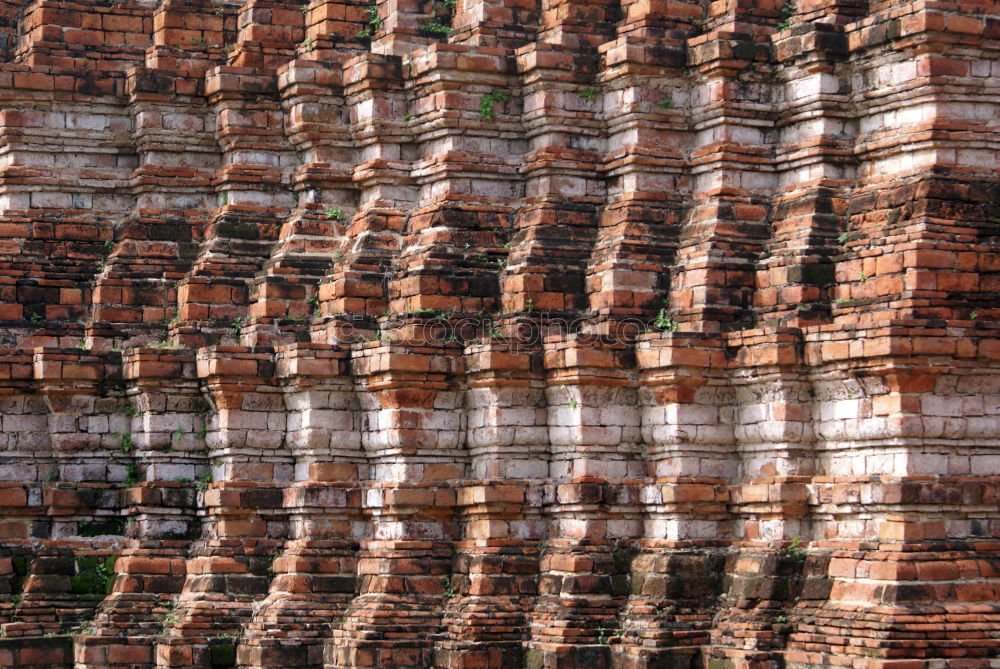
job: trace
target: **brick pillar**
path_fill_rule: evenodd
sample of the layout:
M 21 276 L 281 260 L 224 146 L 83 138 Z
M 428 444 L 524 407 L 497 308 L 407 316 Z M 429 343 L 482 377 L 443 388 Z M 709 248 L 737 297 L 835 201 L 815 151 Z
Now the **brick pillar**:
M 294 482 L 284 490 L 283 505 L 288 517 L 288 541 L 270 565 L 271 581 L 269 594 L 260 604 L 246 628 L 236 657 L 239 667 L 303 667 L 322 669 L 324 646 L 357 591 L 357 552 L 365 525 L 362 512 L 363 492 L 359 480 L 367 477 L 367 461 L 361 448 L 361 436 L 358 428 L 359 414 L 352 380 L 346 374 L 346 353 L 324 345 L 299 345 L 285 347 L 276 354 L 277 376 L 284 383 L 285 405 L 289 410 L 285 434 L 286 446 L 294 456 Z M 274 629 L 284 629 L 288 620 L 295 620 L 294 629 L 275 637 Z
M 295 46 L 302 46 L 305 35 L 303 26 L 304 18 L 303 5 L 274 2 L 270 0 L 251 0 L 240 8 L 238 15 L 238 32 L 236 46 L 229 53 L 229 62 L 232 66 L 253 68 L 257 71 L 272 71 L 285 64 L 295 55 Z M 303 49 L 311 51 L 311 42 Z
M 553 480 L 554 494 L 546 511 L 550 530 L 540 562 L 539 597 L 530 615 L 532 631 L 527 646 L 527 662 L 540 664 L 577 663 L 604 669 L 611 668 L 610 640 L 619 634 L 618 614 L 628 592 L 628 561 L 632 541 L 641 535 L 642 525 L 634 489 L 627 481 L 643 476 L 646 467 L 639 459 L 641 451 L 640 411 L 635 404 L 635 378 L 626 371 L 634 366 L 631 350 L 621 343 L 592 337 L 569 335 L 545 339 L 545 357 L 548 437 L 551 449 L 549 475 Z
M 463 371 L 462 361 L 451 347 L 399 343 L 370 345 L 357 349 L 351 368 L 365 392 L 360 397 L 364 420 L 363 443 L 373 478 L 366 486 L 364 506 L 370 525 L 358 559 L 359 592 L 326 648 L 326 667 L 421 667 L 431 665 L 434 637 L 441 629 L 443 610 L 451 590 L 453 542 L 459 537 L 454 517 L 456 493 L 452 483 L 465 477 L 466 457 L 462 449 L 461 396 L 452 380 Z
M 197 374 L 206 388 L 214 411 L 207 425 L 206 444 L 212 473 L 199 479 L 203 535 L 190 549 L 185 587 L 156 650 L 157 667 L 189 667 L 235 663 L 240 633 L 252 615 L 254 603 L 266 597 L 271 576 L 271 562 L 282 546 L 287 533 L 280 486 L 292 478 L 293 468 L 290 456 L 280 451 L 286 420 L 282 395 L 273 387 L 274 363 L 272 355 L 237 347 L 200 349 L 197 360 Z
M 278 85 L 283 104 L 289 107 L 292 124 L 289 141 L 302 158 L 302 164 L 291 177 L 296 191 L 296 208 L 281 226 L 278 243 L 264 269 L 254 277 L 250 292 L 249 324 L 243 331 L 247 342 L 255 345 L 287 343 L 309 340 L 311 322 L 319 315 L 319 283 L 343 255 L 349 241 L 345 235 L 356 207 L 356 192 L 351 183 L 349 167 L 339 162 L 351 153 L 345 149 L 349 131 L 340 116 L 328 113 L 332 107 L 343 103 L 340 68 L 331 69 L 320 62 L 296 60 L 278 69 Z
M 405 239 L 408 250 L 399 255 L 398 270 L 389 282 L 390 309 L 397 315 L 426 311 L 448 311 L 453 316 L 491 313 L 499 307 L 500 275 L 508 262 L 507 244 L 513 222 L 509 202 L 524 194 L 520 177 L 510 165 L 527 149 L 520 137 L 499 144 L 482 142 L 480 137 L 469 133 L 469 127 L 492 125 L 479 107 L 499 92 L 509 97 L 512 90 L 513 58 L 497 49 L 474 49 L 465 45 L 434 46 L 404 61 L 405 76 L 419 82 L 432 71 L 434 78 L 408 92 L 412 99 L 407 130 L 417 135 L 433 130 L 441 152 L 433 170 L 441 175 L 432 185 L 419 188 L 416 210 L 409 216 Z M 458 116 L 441 115 L 439 101 L 443 99 L 451 100 L 466 112 Z M 453 257 L 447 268 L 439 266 L 438 257 Z M 475 86 L 469 86 L 469 77 L 475 77 Z M 500 101 L 493 102 L 499 111 Z
M 517 66 L 519 74 L 524 78 L 522 123 L 528 123 L 527 135 L 534 149 L 522 157 L 527 205 L 521 210 L 507 268 L 501 279 L 503 313 L 512 318 L 519 313 L 546 312 L 549 317 L 570 316 L 587 305 L 583 289 L 586 262 L 595 234 L 595 210 L 604 195 L 604 181 L 596 175 L 597 145 L 593 140 L 598 133 L 599 122 L 596 117 L 603 104 L 602 96 L 592 78 L 596 63 L 589 57 L 553 45 L 535 43 L 518 50 Z M 554 272 L 545 259 L 555 253 L 562 259 L 559 272 Z M 497 105 L 497 119 L 502 111 Z
M 539 11 L 537 3 L 532 0 L 461 0 L 456 3 L 455 15 L 451 23 L 456 33 L 452 41 L 480 46 L 517 48 L 535 39 L 539 22 Z
M 835 279 L 834 258 L 848 247 L 846 237 L 847 185 L 852 183 L 856 168 L 850 147 L 853 139 L 848 133 L 849 127 L 838 121 L 848 100 L 850 81 L 837 75 L 836 64 L 847 56 L 847 37 L 827 24 L 813 24 L 808 32 L 800 28 L 775 42 L 776 57 L 787 65 L 788 78 L 783 86 L 791 106 L 786 113 L 788 117 L 803 119 L 785 126 L 782 131 L 792 146 L 804 148 L 783 154 L 776 165 L 788 187 L 774 200 L 771 215 L 772 238 L 770 255 L 757 273 L 757 290 L 753 301 L 759 317 L 791 325 L 801 325 L 828 320 L 831 308 L 831 287 Z M 817 107 L 832 122 L 820 124 L 802 118 L 799 109 Z
M 250 280 L 261 268 L 271 245 L 278 237 L 281 222 L 293 206 L 292 196 L 279 187 L 288 176 L 293 156 L 284 137 L 280 104 L 274 100 L 275 82 L 273 76 L 259 75 L 248 69 L 220 67 L 209 72 L 206 78 L 206 93 L 218 121 L 217 140 L 222 150 L 225 166 L 214 177 L 219 206 L 208 228 L 192 270 L 179 285 L 179 322 L 174 328 L 177 337 L 188 345 L 202 345 L 224 337 L 227 342 L 238 344 L 248 317 Z
M 722 377 L 726 359 L 721 341 L 712 336 L 665 332 L 642 335 L 636 347 L 645 460 L 649 471 L 638 492 L 645 526 L 629 566 L 632 590 L 619 618 L 621 642 L 612 649 L 616 661 L 630 667 L 664 666 L 699 667 L 701 646 L 707 642 L 717 608 L 715 601 L 722 587 L 723 546 L 728 544 L 734 527 L 726 510 L 727 484 L 738 468 L 732 454 L 734 438 L 731 397 Z
M 359 111 L 353 121 L 357 132 L 365 137 L 358 155 L 364 158 L 353 167 L 352 177 L 359 190 L 359 211 L 345 231 L 348 242 L 320 286 L 318 307 L 324 320 L 314 324 L 313 340 L 331 344 L 343 340 L 358 341 L 376 328 L 375 318 L 386 311 L 388 304 L 382 277 L 400 246 L 405 219 L 402 210 L 411 206 L 416 197 L 407 161 L 402 160 L 403 136 L 394 129 L 403 125 L 406 106 L 401 84 L 402 66 L 399 58 L 367 54 L 347 61 L 344 73 L 345 94 L 348 105 Z M 347 324 L 342 318 L 349 315 Z
M 538 560 L 547 527 L 539 512 L 543 496 L 538 482 L 548 476 L 548 456 L 543 377 L 541 373 L 541 350 L 505 342 L 491 341 L 473 346 L 467 359 L 468 373 L 466 442 L 471 459 L 470 484 L 458 490 L 459 521 L 463 523 L 463 540 L 456 543 L 455 567 L 443 621 L 450 638 L 435 645 L 434 667 L 452 669 L 478 667 L 499 668 L 524 665 L 523 641 L 530 637 L 528 616 L 537 596 Z M 482 484 L 494 480 L 504 480 L 504 485 Z
M 124 533 L 127 539 L 114 565 L 115 576 L 94 620 L 76 640 L 77 666 L 82 669 L 89 667 L 123 667 L 137 662 L 152 663 L 156 636 L 166 627 L 165 623 L 184 584 L 186 547 L 200 528 L 195 515 L 196 492 L 195 481 L 208 470 L 203 452 L 207 409 L 194 376 L 195 352 L 151 349 L 130 349 L 123 359 L 123 376 L 128 386 L 124 416 L 115 447 L 127 461 L 122 504 L 127 515 Z

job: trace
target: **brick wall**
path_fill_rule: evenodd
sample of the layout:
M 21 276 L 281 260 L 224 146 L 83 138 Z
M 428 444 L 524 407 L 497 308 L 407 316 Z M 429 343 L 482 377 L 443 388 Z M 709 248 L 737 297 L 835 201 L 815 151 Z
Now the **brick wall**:
M 0 8 L 0 666 L 100 668 L 429 667 L 444 669 L 781 669 L 994 669 L 1000 659 L 1000 422 L 999 251 L 1000 3 L 773 1 L 395 0 L 85 2 L 34 0 Z

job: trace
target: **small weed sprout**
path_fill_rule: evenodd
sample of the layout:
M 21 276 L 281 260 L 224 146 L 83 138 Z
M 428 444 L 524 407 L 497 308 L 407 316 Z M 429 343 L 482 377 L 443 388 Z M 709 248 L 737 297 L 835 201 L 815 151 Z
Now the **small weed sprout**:
M 197 478 L 195 482 L 195 489 L 199 492 L 204 491 L 213 480 L 212 472 L 208 471 L 202 476 Z
M 125 487 L 131 488 L 139 482 L 139 476 L 138 465 L 133 461 L 128 464 L 126 468 L 126 477 L 124 481 Z
M 428 33 L 438 35 L 446 35 L 451 31 L 451 27 L 442 23 L 439 21 L 433 21 L 424 24 L 421 26 L 422 30 Z
M 672 109 L 674 106 L 674 102 L 672 98 L 668 97 L 660 99 L 657 103 L 660 109 L 665 110 Z
M 356 36 L 360 39 L 370 39 L 376 35 L 382 28 L 382 20 L 378 12 L 378 5 L 372 4 L 365 9 L 368 27 L 358 32 Z
M 444 582 L 444 590 L 442 595 L 445 600 L 449 600 L 455 597 L 456 593 L 450 577 L 445 577 Z
M 589 102 L 593 102 L 597 100 L 599 92 L 596 88 L 586 88 L 579 91 L 580 96 L 589 101 Z
M 597 635 L 597 640 L 600 645 L 607 645 L 609 642 L 609 636 L 613 636 L 613 634 L 618 631 L 615 629 L 606 629 L 602 626 L 596 627 Z
M 790 558 L 800 562 L 805 560 L 807 556 L 807 552 L 801 547 L 801 537 L 797 535 L 791 539 L 788 547 L 785 550 L 785 555 Z
M 978 312 L 974 310 L 970 312 L 968 316 L 969 320 L 975 321 L 978 317 Z
M 339 207 L 328 206 L 325 211 L 325 215 L 326 219 L 330 219 L 340 221 L 344 219 L 345 215 L 342 209 Z
M 319 287 L 322 283 L 321 281 L 317 283 L 317 287 L 310 298 L 307 299 L 307 304 L 311 305 L 313 316 L 317 318 L 322 315 L 319 299 Z
M 166 611 L 161 619 L 161 623 L 166 624 L 171 624 L 179 622 L 179 618 L 174 611 L 175 607 L 175 602 L 168 602 L 166 606 Z
M 777 25 L 776 27 L 778 31 L 783 31 L 788 29 L 791 25 L 791 17 L 798 8 L 791 2 L 787 2 L 780 10 L 783 18 Z
M 490 121 L 495 119 L 494 103 L 504 103 L 509 100 L 509 96 L 506 92 L 498 91 L 494 91 L 480 98 L 479 110 L 479 114 L 482 119 Z
M 653 326 L 662 331 L 669 332 L 675 332 L 679 329 L 679 324 L 671 318 L 667 312 L 666 306 L 659 311 L 659 313 L 653 322 Z

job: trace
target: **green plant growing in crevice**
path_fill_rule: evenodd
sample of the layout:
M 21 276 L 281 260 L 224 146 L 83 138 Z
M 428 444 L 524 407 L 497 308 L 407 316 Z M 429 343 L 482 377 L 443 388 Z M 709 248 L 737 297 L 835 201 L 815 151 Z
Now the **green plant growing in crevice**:
M 76 594 L 87 594 L 105 596 L 110 592 L 114 577 L 114 565 L 117 560 L 117 556 L 86 555 L 77 557 L 75 563 L 75 574 L 70 577 L 70 587 L 72 592 Z
M 451 30 L 451 26 L 446 25 L 439 21 L 431 21 L 422 25 L 421 28 L 426 33 L 438 35 L 447 35 Z
M 450 600 L 456 596 L 456 592 L 450 577 L 444 577 L 444 590 L 442 595 L 445 600 Z
M 134 443 L 132 435 L 129 433 L 123 433 L 115 432 L 112 436 L 120 439 L 120 448 L 122 452 L 127 454 L 132 451 L 134 447 Z
M 508 93 L 501 91 L 494 91 L 485 95 L 480 99 L 479 110 L 479 114 L 482 119 L 490 121 L 495 119 L 494 103 L 506 103 L 510 97 Z
M 801 546 L 801 537 L 796 534 L 791 540 L 785 551 L 786 558 L 787 557 L 800 562 L 806 561 L 807 553 Z
M 659 312 L 653 322 L 653 326 L 661 331 L 670 332 L 676 332 L 679 328 L 679 324 L 671 318 L 668 312 L 669 306 L 665 300 L 664 305 Z
M 55 482 L 60 480 L 60 472 L 57 466 L 52 466 L 48 471 L 46 475 L 46 482 Z
M 563 386 L 568 398 L 567 402 L 569 407 L 574 410 L 578 407 L 578 401 L 573 397 L 571 392 L 568 387 Z
M 307 37 L 302 43 L 302 47 L 308 52 L 312 52 L 314 49 L 314 45 L 313 41 L 311 37 Z
M 125 487 L 130 488 L 136 485 L 140 480 L 138 465 L 135 461 L 130 461 L 126 467 L 126 477 L 124 481 Z
M 207 423 L 203 423 L 196 433 L 196 437 L 200 440 L 205 440 L 207 435 L 208 431 Z
M 338 221 L 344 220 L 345 216 L 343 210 L 339 207 L 328 206 L 325 210 L 325 216 L 327 220 L 332 219 Z
M 204 491 L 213 480 L 212 472 L 208 471 L 203 475 L 197 478 L 195 482 L 195 489 L 199 492 Z
M 709 21 L 707 16 L 704 15 L 700 17 L 693 17 L 690 19 L 691 25 L 698 29 L 702 30 L 708 25 Z
M 165 604 L 166 611 L 161 618 L 160 622 L 165 625 L 179 622 L 179 617 L 175 612 L 176 602 L 170 601 Z
M 591 102 L 596 101 L 599 95 L 599 91 L 595 88 L 584 88 L 579 91 L 579 95 L 583 98 Z
M 659 108 L 665 110 L 672 109 L 674 106 L 674 102 L 672 98 L 668 97 L 660 99 L 657 104 Z
M 356 35 L 359 39 L 371 39 L 382 29 L 383 21 L 379 15 L 377 4 L 372 4 L 365 9 L 367 27 L 359 31 Z
M 783 19 L 778 23 L 776 27 L 778 31 L 783 31 L 788 29 L 791 25 L 791 16 L 796 12 L 797 8 L 792 2 L 787 2 L 780 10 Z
M 311 306 L 313 317 L 319 318 L 322 314 L 320 306 L 319 289 L 323 282 L 318 280 L 316 289 L 311 296 L 307 299 L 307 303 Z
M 978 312 L 974 310 L 969 313 L 968 319 L 974 321 L 978 318 Z
M 444 9 L 447 15 L 443 16 L 439 14 L 432 19 L 421 26 L 421 30 L 428 35 L 433 35 L 446 36 L 453 30 L 451 25 L 455 9 L 457 4 L 457 0 L 441 0 L 440 2 L 436 2 L 435 5 L 440 4 Z
M 125 518 L 112 518 L 105 520 L 77 521 L 77 534 L 81 537 L 92 537 L 110 535 L 123 535 L 125 524 Z

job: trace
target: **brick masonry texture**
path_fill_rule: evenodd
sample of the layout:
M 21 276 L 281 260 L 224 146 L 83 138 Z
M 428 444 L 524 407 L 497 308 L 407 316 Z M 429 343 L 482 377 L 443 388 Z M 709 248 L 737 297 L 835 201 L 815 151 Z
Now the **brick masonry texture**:
M 36 669 L 350 668 L 527 669 L 999 669 L 1000 636 L 1000 1 L 732 0 L 198 0 L 0 0 L 0 666 Z

